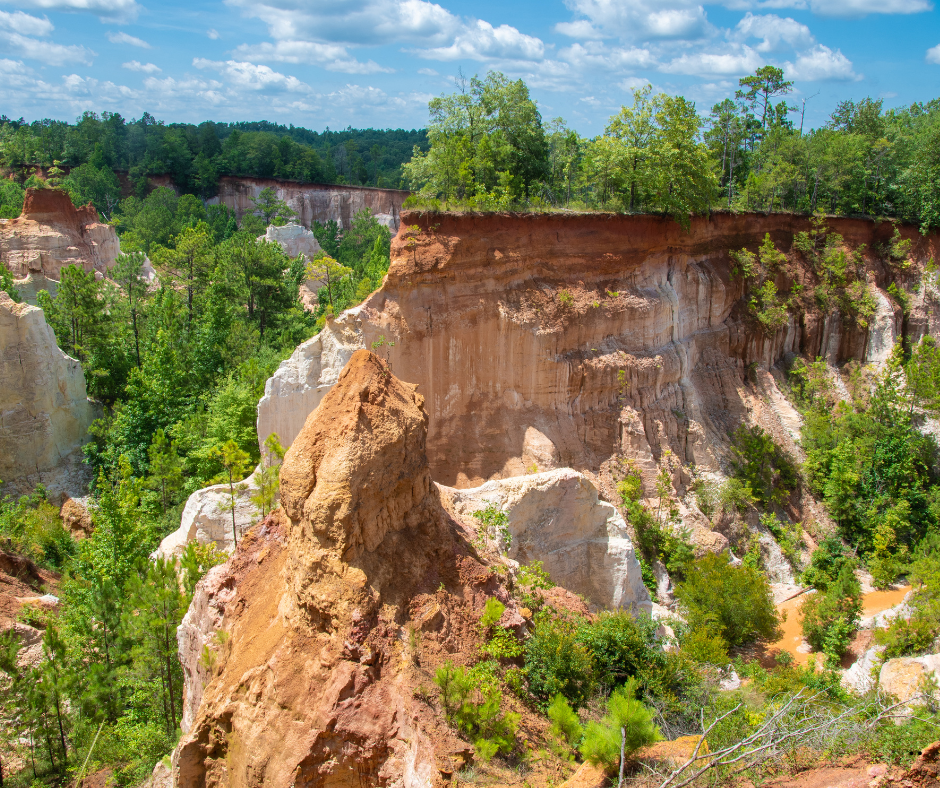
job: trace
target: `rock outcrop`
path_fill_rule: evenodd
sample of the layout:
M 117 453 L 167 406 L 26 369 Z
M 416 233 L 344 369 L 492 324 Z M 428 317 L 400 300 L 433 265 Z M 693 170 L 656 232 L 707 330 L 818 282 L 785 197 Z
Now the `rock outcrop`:
M 279 244 L 286 255 L 292 258 L 302 254 L 311 260 L 315 254 L 321 250 L 320 245 L 313 233 L 304 226 L 292 223 L 281 226 L 270 225 L 263 236 L 258 239 Z
M 925 679 L 931 679 L 935 682 L 940 681 L 940 653 L 918 657 L 903 657 L 886 660 L 881 668 L 879 678 L 879 687 L 881 691 L 890 696 L 896 697 L 900 701 L 909 701 L 923 691 Z
M 67 193 L 52 189 L 28 189 L 21 215 L 16 219 L 0 220 L 0 257 L 17 279 L 26 279 L 30 274 L 57 281 L 61 278 L 61 268 L 70 265 L 77 265 L 88 271 L 96 271 L 103 275 L 113 266 L 120 249 L 118 239 L 113 227 L 99 221 L 98 213 L 91 204 L 76 209 Z
M 22 303 L 14 303 L 5 292 L 0 291 L 0 478 L 4 483 L 5 492 L 24 492 L 42 481 L 51 494 L 67 493 L 74 497 L 84 495 L 88 467 L 81 465 L 80 448 L 87 438 L 87 430 L 95 415 L 93 403 L 87 398 L 84 376 L 79 362 L 61 351 L 41 309 Z
M 597 488 L 583 475 L 568 468 L 489 482 L 479 487 L 461 490 L 440 487 L 447 506 L 460 518 L 472 523 L 474 512 L 493 505 L 508 516 L 507 526 L 512 537 L 508 557 L 524 564 L 539 560 L 555 584 L 584 597 L 599 609 L 624 609 L 651 614 L 652 604 L 649 593 L 643 583 L 641 570 L 624 521 L 614 506 L 599 500 Z
M 324 224 L 331 220 L 337 221 L 342 229 L 350 228 L 354 215 L 365 208 L 394 231 L 399 227 L 402 204 L 411 192 L 399 190 L 354 186 L 308 184 L 264 178 L 222 177 L 219 182 L 218 196 L 209 200 L 209 204 L 223 204 L 234 210 L 238 220 L 255 209 L 253 202 L 264 188 L 272 188 L 278 199 L 286 203 L 297 215 L 297 221 L 302 225 L 309 228 L 315 220 Z
M 767 232 L 781 250 L 790 251 L 794 233 L 809 228 L 806 218 L 787 215 L 762 216 L 719 214 L 694 219 L 688 232 L 670 219 L 644 216 L 496 215 L 406 213 L 392 247 L 392 264 L 382 288 L 351 314 L 329 323 L 315 345 L 311 343 L 290 362 L 292 386 L 266 396 L 259 405 L 259 436 L 277 419 L 281 438 L 289 442 L 330 381 L 334 347 L 367 347 L 384 338 L 380 351 L 401 378 L 417 384 L 426 399 L 430 420 L 428 449 L 433 478 L 455 488 L 525 473 L 526 436 L 537 429 L 556 466 L 595 471 L 616 453 L 637 459 L 649 471 L 668 447 L 678 459 L 704 470 L 719 470 L 728 433 L 749 415 L 747 366 L 767 368 L 792 352 L 839 362 L 852 358 L 882 358 L 891 339 L 896 313 L 883 302 L 871 331 L 834 313 L 823 315 L 811 307 L 771 337 L 762 335 L 748 320 L 741 307 L 742 281 L 731 276 L 729 249 L 756 248 Z M 829 223 L 852 248 L 866 243 L 866 264 L 873 287 L 886 287 L 887 269 L 876 253 L 891 236 L 893 225 L 834 218 Z M 940 251 L 936 234 L 923 239 L 912 227 L 901 227 L 902 236 L 914 240 L 912 272 Z M 924 287 L 919 317 L 908 318 L 915 341 L 938 309 Z M 790 255 L 793 274 L 813 281 L 798 255 Z
M 219 484 L 198 490 L 190 495 L 182 512 L 180 528 L 163 539 L 155 554 L 167 558 L 181 555 L 190 541 L 196 541 L 202 544 L 214 544 L 219 550 L 229 553 L 234 549 L 233 512 L 226 505 L 234 501 L 234 530 L 240 536 L 260 519 L 257 508 L 250 498 L 258 492 L 255 472 L 237 484 L 234 497 L 230 499 L 229 484 Z
M 413 692 L 426 677 L 414 665 L 464 659 L 479 646 L 477 622 L 488 597 L 498 596 L 519 616 L 498 575 L 474 555 L 466 532 L 447 514 L 431 481 L 425 450 L 428 421 L 422 398 L 411 385 L 401 383 L 375 355 L 355 352 L 336 383 L 309 418 L 286 455 L 281 472 L 281 508 L 245 535 L 233 557 L 202 580 L 180 633 L 181 657 L 189 687 L 184 718 L 189 726 L 173 756 L 175 785 L 199 788 L 210 786 L 431 786 L 442 770 L 453 771 L 467 748 Z M 210 646 L 212 669 L 198 675 L 200 644 Z

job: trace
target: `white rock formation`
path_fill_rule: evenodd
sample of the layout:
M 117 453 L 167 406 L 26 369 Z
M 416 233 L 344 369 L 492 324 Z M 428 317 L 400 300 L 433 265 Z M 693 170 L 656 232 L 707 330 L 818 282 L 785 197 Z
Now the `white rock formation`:
M 190 541 L 197 541 L 202 544 L 214 543 L 218 549 L 231 554 L 234 550 L 232 523 L 232 511 L 220 508 L 229 501 L 229 484 L 219 484 L 198 490 L 189 497 L 182 513 L 180 528 L 163 539 L 155 554 L 167 558 L 181 555 Z M 238 484 L 235 500 L 235 527 L 239 537 L 262 518 L 249 497 L 257 492 L 256 472 Z
M 902 314 L 900 309 L 893 304 L 884 291 L 872 285 L 870 289 L 875 299 L 877 306 L 876 312 L 870 323 L 869 336 L 865 361 L 883 364 L 890 356 L 901 329 Z
M 312 231 L 298 224 L 290 223 L 282 226 L 269 225 L 264 235 L 257 239 L 279 244 L 286 255 L 292 258 L 302 254 L 311 259 L 317 252 L 321 251 L 321 247 Z
M 82 482 L 71 477 L 67 471 L 77 465 L 75 454 L 86 440 L 88 427 L 95 416 L 95 407 L 87 397 L 84 376 L 79 362 L 61 351 L 41 309 L 24 303 L 14 303 L 5 292 L 0 291 L 0 478 L 7 486 L 6 491 L 24 490 L 42 481 L 51 492 L 69 492 L 74 498 L 83 494 Z
M 627 609 L 652 613 L 650 594 L 642 582 L 641 570 L 624 522 L 614 506 L 600 500 L 596 488 L 585 476 L 567 467 L 552 471 L 491 481 L 479 487 L 459 490 L 438 485 L 454 513 L 464 521 L 473 520 L 473 513 L 493 504 L 507 514 L 512 543 L 508 554 L 510 558 L 524 564 L 539 560 L 555 584 L 586 597 L 596 608 Z
M 840 679 L 841 686 L 845 689 L 858 695 L 865 695 L 878 685 L 878 677 L 876 670 L 881 665 L 884 646 L 873 646 L 865 651 L 845 672 Z
M 887 660 L 882 666 L 879 677 L 879 686 L 881 691 L 902 701 L 908 701 L 923 690 L 924 680 L 931 676 L 934 681 L 940 681 L 940 653 L 918 657 L 904 657 Z
M 259 442 L 261 446 L 271 433 L 276 433 L 284 446 L 288 447 L 300 432 L 307 418 L 316 408 L 324 396 L 336 382 L 340 373 L 354 352 L 364 346 L 360 324 L 360 307 L 345 311 L 335 320 L 328 320 L 322 331 L 316 336 L 298 346 L 290 357 L 281 364 L 273 376 L 266 382 L 264 394 L 257 406 L 257 427 Z

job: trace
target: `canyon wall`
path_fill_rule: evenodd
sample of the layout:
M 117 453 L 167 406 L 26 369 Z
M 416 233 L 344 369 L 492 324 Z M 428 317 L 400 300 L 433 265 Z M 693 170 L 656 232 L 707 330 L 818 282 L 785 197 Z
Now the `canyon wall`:
M 99 221 L 98 213 L 91 204 L 76 209 L 67 193 L 52 189 L 28 189 L 21 215 L 14 219 L 0 220 L 0 258 L 19 280 L 29 276 L 60 280 L 62 267 L 75 264 L 87 271 L 96 271 L 103 275 L 113 264 L 120 251 L 119 242 L 113 227 Z
M 595 472 L 614 455 L 622 452 L 650 470 L 666 449 L 704 470 L 718 470 L 728 433 L 747 416 L 746 370 L 751 363 L 765 369 L 792 353 L 837 364 L 852 358 L 882 362 L 902 325 L 900 311 L 884 294 L 890 272 L 878 253 L 892 236 L 893 224 L 849 219 L 829 219 L 830 230 L 842 234 L 849 250 L 864 246 L 866 273 L 880 311 L 869 327 L 809 305 L 772 336 L 763 334 L 743 310 L 743 281 L 733 277 L 729 249 L 757 248 L 767 233 L 790 258 L 784 278 L 799 279 L 812 291 L 813 274 L 791 249 L 794 233 L 810 229 L 808 218 L 789 215 L 716 215 L 694 218 L 688 231 L 666 217 L 599 215 L 498 215 L 405 213 L 392 247 L 392 264 L 382 288 L 363 304 L 328 323 L 322 334 L 301 346 L 269 382 L 259 408 L 259 440 L 273 429 L 289 444 L 355 348 L 375 346 L 401 378 L 418 385 L 429 414 L 428 456 L 434 480 L 458 488 L 525 473 L 526 437 L 533 428 L 541 434 L 555 466 Z M 903 327 L 911 339 L 939 328 L 936 287 L 921 287 Z M 918 278 L 927 260 L 940 252 L 937 236 L 921 237 L 913 227 L 901 227 L 902 236 L 913 240 L 908 276 Z
M 0 479 L 5 493 L 26 492 L 42 481 L 51 494 L 64 492 L 76 496 L 84 495 L 87 467 L 82 465 L 80 447 L 86 441 L 88 427 L 95 416 L 94 406 L 87 398 L 84 377 L 79 362 L 58 349 L 52 329 L 46 322 L 42 310 L 24 303 L 14 303 L 5 292 L 0 291 Z
M 223 204 L 234 210 L 239 221 L 245 214 L 255 210 L 252 202 L 264 188 L 273 188 L 279 200 L 283 201 L 298 214 L 295 221 L 308 228 L 316 221 L 324 223 L 334 219 L 344 230 L 350 226 L 356 213 L 366 208 L 394 231 L 398 228 L 403 201 L 411 194 L 407 191 L 357 186 L 308 184 L 273 179 L 238 177 L 222 177 L 219 182 L 218 195 L 210 200 L 208 204 Z

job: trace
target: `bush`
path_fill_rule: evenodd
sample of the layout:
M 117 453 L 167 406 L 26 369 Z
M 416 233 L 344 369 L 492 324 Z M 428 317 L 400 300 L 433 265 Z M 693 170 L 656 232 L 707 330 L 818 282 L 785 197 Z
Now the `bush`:
M 836 537 L 831 536 L 824 539 L 810 557 L 810 564 L 802 574 L 802 583 L 812 586 L 818 590 L 823 591 L 836 579 L 845 563 L 850 561 L 840 540 Z
M 586 760 L 611 770 L 619 761 L 622 775 L 624 764 L 636 751 L 661 739 L 660 731 L 653 722 L 653 713 L 636 699 L 636 683 L 631 679 L 627 684 L 613 692 L 608 699 L 607 713 L 600 722 L 591 721 L 585 728 L 581 751 Z
M 31 495 L 21 497 L 15 502 L 8 496 L 0 500 L 0 543 L 7 540 L 8 548 L 31 559 L 40 566 L 55 569 L 63 569 L 75 551 L 75 543 L 64 527 L 57 508 L 47 502 L 44 488 L 40 484 Z
M 681 641 L 681 652 L 694 662 L 722 667 L 728 664 L 728 643 L 712 628 L 700 626 L 689 631 Z
M 897 618 L 892 621 L 887 630 L 876 632 L 876 640 L 885 646 L 885 656 L 889 658 L 921 653 L 932 650 L 935 642 L 940 635 L 940 536 L 935 535 L 925 540 L 911 566 L 909 577 L 913 586 L 913 592 L 908 603 L 912 611 L 909 621 Z
M 771 436 L 758 426 L 749 427 L 743 424 L 732 434 L 732 450 L 735 456 L 734 476 L 747 486 L 757 501 L 764 505 L 782 503 L 797 486 L 799 479 L 795 466 L 787 456 L 774 442 Z
M 554 699 L 547 712 L 549 718 L 552 722 L 552 731 L 554 735 L 563 740 L 573 747 L 577 746 L 582 736 L 582 728 L 578 716 L 572 709 L 563 696 L 559 694 Z
M 755 568 L 744 565 L 733 567 L 726 556 L 710 554 L 693 563 L 685 581 L 677 585 L 675 595 L 687 612 L 688 622 L 692 629 L 707 628 L 719 635 L 731 646 L 738 646 L 758 639 L 775 640 L 780 637 L 779 619 L 766 578 Z
M 525 644 L 524 669 L 530 694 L 542 708 L 546 708 L 551 699 L 561 693 L 576 709 L 584 705 L 595 687 L 593 655 L 578 639 L 580 621 L 560 615 L 553 616 L 551 610 L 544 610 L 536 615 L 534 631 Z
M 846 650 L 856 629 L 862 608 L 861 589 L 859 582 L 855 576 L 853 563 L 845 561 L 838 575 L 825 591 L 810 596 L 801 607 L 803 635 L 813 648 L 826 654 L 828 663 L 834 667 Z

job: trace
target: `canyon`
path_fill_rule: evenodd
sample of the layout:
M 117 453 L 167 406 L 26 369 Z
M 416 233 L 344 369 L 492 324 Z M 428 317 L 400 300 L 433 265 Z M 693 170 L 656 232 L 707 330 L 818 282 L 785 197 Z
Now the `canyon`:
M 220 178 L 217 195 L 209 200 L 209 204 L 222 204 L 234 210 L 238 220 L 254 210 L 253 200 L 266 188 L 272 189 L 278 199 L 286 203 L 296 214 L 296 222 L 309 229 L 314 222 L 326 223 L 332 220 L 337 222 L 342 229 L 347 229 L 358 212 L 368 210 L 394 231 L 399 227 L 402 204 L 411 192 L 401 190 L 354 186 L 298 183 L 273 179 L 224 176 Z
M 373 347 L 402 379 L 416 384 L 426 399 L 429 416 L 428 455 L 434 480 L 457 489 L 524 474 L 533 461 L 539 470 L 568 466 L 592 476 L 602 490 L 610 487 L 609 465 L 615 455 L 639 462 L 648 480 L 667 449 L 680 463 L 708 471 L 720 471 L 728 434 L 757 407 L 792 444 L 793 424 L 748 390 L 747 370 L 766 369 L 795 354 L 836 365 L 850 359 L 883 362 L 902 329 L 901 311 L 885 293 L 889 268 L 878 252 L 890 239 L 895 225 L 848 219 L 828 219 L 830 230 L 841 234 L 848 250 L 864 246 L 864 266 L 879 309 L 870 326 L 810 307 L 770 336 L 760 331 L 742 308 L 743 281 L 733 276 L 729 250 L 757 247 L 766 234 L 791 258 L 787 276 L 811 284 L 814 275 L 792 250 L 794 233 L 810 229 L 805 217 L 719 214 L 694 218 L 688 231 L 669 219 L 649 216 L 405 214 L 392 246 L 392 264 L 381 289 L 359 306 L 331 319 L 321 333 L 299 347 L 269 381 L 258 407 L 259 442 L 274 430 L 287 445 L 357 348 Z M 937 289 L 928 285 L 915 294 L 903 328 L 912 341 L 938 330 Z M 922 238 L 913 227 L 900 227 L 901 237 L 912 240 L 912 281 L 939 249 L 937 234 Z

